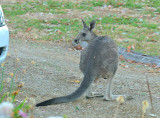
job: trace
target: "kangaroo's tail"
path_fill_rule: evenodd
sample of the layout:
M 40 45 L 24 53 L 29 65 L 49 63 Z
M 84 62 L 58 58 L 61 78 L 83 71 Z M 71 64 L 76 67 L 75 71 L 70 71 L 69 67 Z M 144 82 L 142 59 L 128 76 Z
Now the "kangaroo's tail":
M 82 96 L 87 89 L 91 84 L 94 79 L 95 78 L 91 76 L 93 75 L 89 72 L 85 74 L 84 77 L 84 78 L 79 88 L 75 91 L 69 95 L 55 98 L 50 99 L 43 102 L 37 104 L 36 107 L 42 106 L 46 106 L 54 104 L 64 103 L 71 102 L 77 99 Z

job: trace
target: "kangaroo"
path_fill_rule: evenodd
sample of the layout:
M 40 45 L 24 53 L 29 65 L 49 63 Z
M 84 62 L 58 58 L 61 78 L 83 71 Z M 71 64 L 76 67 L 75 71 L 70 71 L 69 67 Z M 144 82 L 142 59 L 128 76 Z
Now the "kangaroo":
M 116 43 L 110 38 L 106 36 L 98 36 L 92 31 L 96 25 L 96 21 L 92 21 L 90 22 L 90 26 L 88 27 L 86 23 L 82 20 L 83 26 L 83 28 L 79 33 L 72 43 L 75 46 L 81 44 L 83 43 L 81 42 L 87 42 L 88 45 L 82 50 L 81 54 L 80 65 L 80 69 L 84 75 L 83 81 L 81 83 L 78 89 L 72 93 L 68 95 L 60 97 L 53 98 L 43 102 L 39 103 L 36 105 L 37 107 L 41 106 L 45 106 L 54 104 L 65 103 L 74 101 L 80 97 L 85 93 L 85 96 L 88 98 L 99 96 L 103 96 L 103 94 L 101 93 L 92 92 L 91 85 L 93 82 L 100 78 L 104 78 L 108 80 L 107 85 L 106 91 L 104 97 L 105 100 L 115 100 L 119 95 L 112 95 L 112 84 L 113 78 L 117 70 L 118 66 L 118 55 Z

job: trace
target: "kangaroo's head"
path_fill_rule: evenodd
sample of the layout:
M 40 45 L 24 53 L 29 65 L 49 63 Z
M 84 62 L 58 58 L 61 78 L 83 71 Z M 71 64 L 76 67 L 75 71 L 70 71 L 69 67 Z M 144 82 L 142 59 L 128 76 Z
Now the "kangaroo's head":
M 90 26 L 88 27 L 87 25 L 83 20 L 82 18 L 83 29 L 79 31 L 79 33 L 76 37 L 72 42 L 72 45 L 75 47 L 79 45 L 80 46 L 84 48 L 87 46 L 90 41 L 97 37 L 97 35 L 93 32 L 92 31 L 94 28 L 96 24 L 96 21 L 94 20 L 90 22 Z

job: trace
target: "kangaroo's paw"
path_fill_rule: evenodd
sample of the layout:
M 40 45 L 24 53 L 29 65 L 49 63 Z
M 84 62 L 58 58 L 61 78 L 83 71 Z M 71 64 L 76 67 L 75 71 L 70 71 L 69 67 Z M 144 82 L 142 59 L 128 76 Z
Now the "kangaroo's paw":
M 104 97 L 103 93 L 97 92 L 92 92 L 92 95 L 95 97 Z
M 101 93 L 97 92 L 92 92 L 84 97 L 88 98 L 101 97 L 105 96 Z
M 125 97 L 122 95 L 107 95 L 109 96 L 104 96 L 104 100 L 106 101 L 115 100 L 117 99 L 117 97 L 121 96 Z
M 105 96 L 104 99 L 106 101 L 112 100 L 116 100 L 117 98 L 118 97 L 123 96 L 125 98 L 123 99 L 130 100 L 134 98 L 131 96 L 119 95 L 112 95 L 110 96 Z

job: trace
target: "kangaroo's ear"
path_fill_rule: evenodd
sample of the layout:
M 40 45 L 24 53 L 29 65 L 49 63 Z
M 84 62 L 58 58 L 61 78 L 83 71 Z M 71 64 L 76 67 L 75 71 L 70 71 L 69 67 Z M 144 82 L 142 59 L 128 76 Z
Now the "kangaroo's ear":
M 85 28 L 89 28 L 86 23 L 85 23 L 83 19 L 82 18 L 83 27 Z
M 89 29 L 91 32 L 92 28 L 93 30 L 96 24 L 96 21 L 94 20 L 90 22 L 90 27 Z

